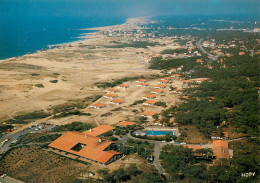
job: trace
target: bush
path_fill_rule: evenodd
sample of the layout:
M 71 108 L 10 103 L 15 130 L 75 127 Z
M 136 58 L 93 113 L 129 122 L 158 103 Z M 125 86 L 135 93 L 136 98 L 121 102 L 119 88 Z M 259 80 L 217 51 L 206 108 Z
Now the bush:
M 46 113 L 42 111 L 36 111 L 34 112 L 22 115 L 16 116 L 15 115 L 14 119 L 10 119 L 6 121 L 9 124 L 27 124 L 28 122 L 28 120 L 37 119 L 45 118 L 46 117 L 50 116 L 50 114 L 48 113 Z
M 40 88 L 44 88 L 44 85 L 40 84 L 35 84 L 36 87 Z
M 59 81 L 57 80 L 50 80 L 49 82 L 53 83 L 57 83 Z
M 86 124 L 81 122 L 71 122 L 73 123 L 58 126 L 58 127 L 53 130 L 53 131 L 57 132 L 64 131 L 85 131 L 90 129 L 94 127 L 90 124 Z

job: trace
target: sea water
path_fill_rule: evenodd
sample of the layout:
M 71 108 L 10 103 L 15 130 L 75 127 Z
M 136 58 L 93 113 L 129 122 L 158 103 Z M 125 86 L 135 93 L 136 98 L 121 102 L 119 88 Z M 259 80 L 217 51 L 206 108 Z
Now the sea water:
M 73 13 L 69 14 L 65 13 L 61 13 L 63 7 L 65 12 L 66 11 L 70 12 L 67 4 L 59 4 L 57 5 L 59 9 L 53 7 L 47 11 L 49 4 L 45 4 L 49 1 L 38 1 L 44 5 L 35 5 L 36 1 L 31 0 L 27 1 L 11 0 L 2 0 L 0 3 L 0 60 L 12 57 L 21 56 L 29 52 L 33 53 L 44 48 L 48 48 L 49 45 L 52 45 L 70 42 L 82 39 L 83 38 L 79 38 L 82 33 L 88 33 L 93 31 L 80 30 L 85 28 L 100 27 L 125 23 L 126 18 L 121 16 L 112 15 L 108 16 L 90 15 L 91 12 L 83 14 L 77 14 L 76 11 L 83 11 L 81 6 L 73 6 Z M 88 4 L 84 5 L 88 7 Z M 59 13 L 55 12 L 59 11 Z

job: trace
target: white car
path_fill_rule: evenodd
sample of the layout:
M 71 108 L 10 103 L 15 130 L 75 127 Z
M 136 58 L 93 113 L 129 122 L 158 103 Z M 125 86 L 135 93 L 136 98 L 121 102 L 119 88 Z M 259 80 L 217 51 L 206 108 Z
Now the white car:
M 7 175 L 8 174 L 4 174 L 0 176 L 3 178 L 7 176 Z

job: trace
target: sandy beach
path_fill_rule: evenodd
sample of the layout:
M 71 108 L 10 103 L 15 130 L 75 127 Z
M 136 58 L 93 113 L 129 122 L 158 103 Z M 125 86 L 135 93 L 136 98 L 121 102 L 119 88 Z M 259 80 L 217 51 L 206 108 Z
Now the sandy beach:
M 18 115 L 39 110 L 47 111 L 51 107 L 72 100 L 83 99 L 90 96 L 105 93 L 104 89 L 95 87 L 94 83 L 99 82 L 105 82 L 114 80 L 125 77 L 131 77 L 144 75 L 158 74 L 158 71 L 152 71 L 147 69 L 147 63 L 140 59 L 136 53 L 137 52 L 155 53 L 153 49 L 135 48 L 107 48 L 106 46 L 112 44 L 111 41 L 126 41 L 124 37 L 117 37 L 102 35 L 100 31 L 123 29 L 126 28 L 130 29 L 137 28 L 137 25 L 144 23 L 144 19 L 129 19 L 125 24 L 113 26 L 98 28 L 99 32 L 94 33 L 90 35 L 84 40 L 61 45 L 57 48 L 9 59 L 0 62 L 0 107 L 1 105 L 0 116 L 1 122 Z M 50 82 L 52 80 L 58 80 L 57 84 Z

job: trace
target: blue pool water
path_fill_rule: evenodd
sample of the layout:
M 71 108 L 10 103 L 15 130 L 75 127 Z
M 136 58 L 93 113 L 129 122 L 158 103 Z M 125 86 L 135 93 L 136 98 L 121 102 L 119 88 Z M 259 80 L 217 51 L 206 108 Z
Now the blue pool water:
M 167 132 L 168 133 L 170 133 L 168 134 L 173 135 L 173 132 L 171 131 L 146 131 L 146 135 L 157 136 L 165 136 Z

